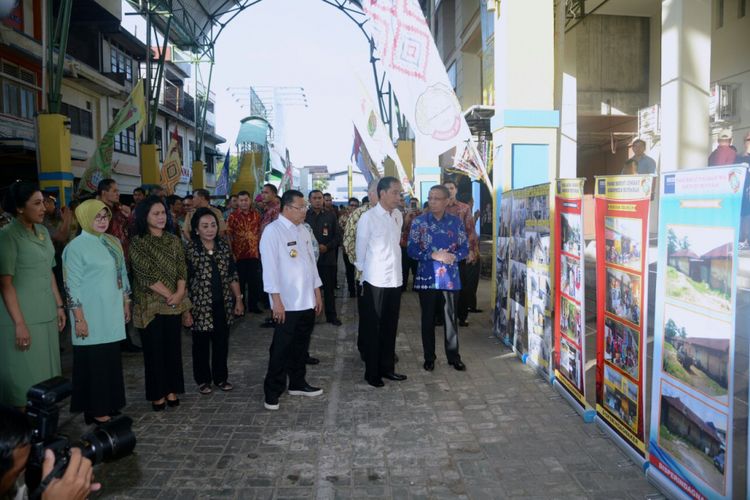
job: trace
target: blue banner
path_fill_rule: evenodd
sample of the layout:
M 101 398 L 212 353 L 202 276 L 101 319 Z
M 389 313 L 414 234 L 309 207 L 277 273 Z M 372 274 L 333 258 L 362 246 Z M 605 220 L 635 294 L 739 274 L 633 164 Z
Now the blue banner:
M 747 169 L 740 165 L 661 174 L 661 187 L 654 337 L 654 351 L 649 448 L 651 465 L 691 498 L 733 498 L 732 476 L 734 461 L 745 458 L 733 456 L 735 340 L 736 306 L 740 217 Z

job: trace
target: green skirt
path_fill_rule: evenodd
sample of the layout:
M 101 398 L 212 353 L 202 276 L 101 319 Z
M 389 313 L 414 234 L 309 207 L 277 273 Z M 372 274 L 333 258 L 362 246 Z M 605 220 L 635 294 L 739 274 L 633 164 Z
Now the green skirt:
M 29 388 L 38 383 L 61 374 L 59 343 L 59 335 L 56 321 L 32 325 L 28 326 L 31 337 L 31 348 L 27 351 L 19 351 L 16 347 L 14 328 L 4 328 L 0 332 L 0 403 L 17 407 L 26 406 L 26 395 Z

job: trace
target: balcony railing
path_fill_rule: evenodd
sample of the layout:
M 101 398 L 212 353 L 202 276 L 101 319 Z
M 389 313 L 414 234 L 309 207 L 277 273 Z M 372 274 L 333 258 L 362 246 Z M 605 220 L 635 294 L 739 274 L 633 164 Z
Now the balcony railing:
M 190 95 L 184 92 L 182 88 L 165 82 L 162 94 L 161 92 L 160 104 L 167 109 L 179 114 L 190 121 L 195 121 L 195 105 L 194 98 Z

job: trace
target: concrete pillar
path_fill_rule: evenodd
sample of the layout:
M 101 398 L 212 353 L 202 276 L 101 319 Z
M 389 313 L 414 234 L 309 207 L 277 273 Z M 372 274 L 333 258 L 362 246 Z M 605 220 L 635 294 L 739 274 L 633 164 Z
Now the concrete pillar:
M 711 53 L 711 0 L 662 0 L 661 62 L 661 171 L 705 167 L 710 148 L 709 114 Z
M 40 188 L 45 191 L 52 192 L 58 199 L 60 206 L 67 206 L 71 200 L 74 177 L 71 168 L 71 141 L 68 117 L 60 114 L 39 114 L 37 118 L 37 132 L 38 142 L 37 155 L 38 159 Z
M 555 73 L 554 26 L 554 0 L 505 0 L 498 10 L 495 35 L 495 67 L 496 113 L 492 121 L 493 138 L 496 149 L 493 183 L 497 192 L 550 181 L 557 177 L 559 111 L 554 108 Z
M 158 151 L 156 144 L 141 144 L 141 156 L 140 160 L 141 176 L 141 183 L 144 185 L 160 185 L 160 173 Z
M 205 189 L 206 185 L 205 180 L 205 167 L 203 162 L 199 160 L 192 162 L 192 190 L 194 191 L 197 189 Z

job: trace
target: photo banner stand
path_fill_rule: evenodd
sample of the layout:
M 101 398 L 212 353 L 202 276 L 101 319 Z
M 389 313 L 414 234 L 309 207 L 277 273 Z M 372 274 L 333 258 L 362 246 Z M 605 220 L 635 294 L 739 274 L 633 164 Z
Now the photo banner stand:
M 494 324 L 493 333 L 496 338 L 508 348 L 512 348 L 513 344 L 509 324 L 510 316 L 509 312 L 510 286 L 509 277 L 510 263 L 509 246 L 513 196 L 512 191 L 506 191 L 498 194 L 497 240 L 496 271 L 496 299 L 494 313 Z
M 647 466 L 645 432 L 646 372 L 646 353 L 648 270 L 646 263 L 649 243 L 649 214 L 654 175 L 613 175 L 595 177 L 595 204 L 597 295 L 597 354 L 596 397 L 597 401 L 595 422 L 626 454 L 632 461 L 645 470 Z M 620 324 L 623 333 L 638 333 L 638 380 L 634 383 L 612 363 L 605 362 L 605 330 L 607 321 Z M 623 413 L 627 413 L 633 401 L 628 395 L 630 386 L 635 386 L 638 392 L 635 416 L 636 430 L 629 428 L 627 423 L 605 404 L 605 388 L 612 390 Z M 640 226 L 640 231 L 635 234 L 627 234 L 627 227 L 618 228 L 621 233 L 615 248 L 608 249 L 606 244 L 606 222 L 607 218 L 638 220 L 639 224 L 631 225 L 629 229 Z M 617 280 L 621 283 L 615 299 L 610 297 L 612 308 L 632 307 L 635 285 L 640 279 L 637 316 L 638 323 L 623 316 L 636 311 L 632 309 L 607 316 L 609 278 Z M 619 379 L 619 388 L 616 380 L 607 383 L 607 372 Z M 626 278 L 630 288 L 623 293 Z
M 554 367 L 551 377 L 551 384 L 582 418 L 585 423 L 593 423 L 597 411 L 586 402 L 585 391 L 585 281 L 583 223 L 583 212 L 582 207 L 585 178 L 574 178 L 572 179 L 556 179 L 555 184 L 555 224 L 553 233 L 554 239 L 555 298 L 553 319 L 554 343 L 555 347 L 553 351 Z M 574 362 L 581 371 L 577 377 L 579 387 L 561 371 L 561 353 L 562 335 L 560 322 L 561 316 L 560 303 L 563 292 L 562 287 L 564 269 L 561 264 L 564 252 L 568 255 L 564 258 L 577 260 L 579 264 L 577 277 L 573 274 L 573 284 L 570 280 L 566 281 L 569 288 L 572 284 L 574 290 L 573 297 L 580 304 L 580 312 L 578 320 L 578 326 L 583 334 L 580 339 L 578 352 Z M 573 242 L 569 248 L 563 238 L 569 229 L 562 231 L 564 214 L 569 214 L 580 223 L 576 228 Z M 566 227 L 571 227 L 567 222 Z M 566 339 L 566 345 L 570 342 Z
M 746 459 L 735 455 L 736 418 L 734 404 L 735 380 L 740 352 L 737 345 L 739 254 L 738 250 L 741 213 L 747 178 L 747 166 L 743 164 L 666 173 L 661 176 L 660 214 L 654 337 L 654 361 L 652 381 L 652 410 L 649 440 L 650 463 L 646 471 L 647 479 L 672 498 L 727 499 L 742 493 L 732 491 L 735 461 Z M 700 422 L 717 436 L 713 453 L 706 437 L 701 437 L 701 447 L 690 442 L 694 436 L 688 423 L 688 434 L 684 437 L 669 417 L 676 411 L 676 419 Z M 714 364 L 704 362 L 700 347 L 709 339 L 714 349 L 720 349 L 721 343 L 726 343 L 727 359 Z M 700 381 L 713 375 L 711 366 L 726 366 L 723 383 L 708 385 Z M 722 471 L 715 465 L 718 455 L 723 455 Z M 729 297 L 726 297 L 727 282 L 722 279 L 729 278 Z M 725 416 L 723 429 L 719 424 L 721 415 Z M 746 370 L 741 368 L 740 373 L 745 376 Z M 724 261 L 732 259 L 728 267 Z

